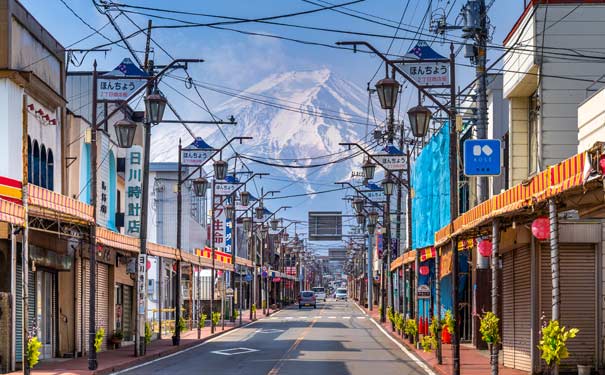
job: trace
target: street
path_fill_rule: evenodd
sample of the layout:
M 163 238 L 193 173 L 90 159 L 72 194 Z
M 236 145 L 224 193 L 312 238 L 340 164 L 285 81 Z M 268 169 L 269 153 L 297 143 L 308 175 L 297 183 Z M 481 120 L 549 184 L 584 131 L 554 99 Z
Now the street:
M 336 301 L 330 299 L 326 302 L 318 304 L 317 309 L 291 307 L 239 329 L 186 351 L 120 373 L 125 374 L 167 374 L 174 375 L 198 373 L 244 374 L 248 375 L 261 374 L 364 374 L 379 373 L 383 375 L 390 374 L 429 374 L 388 337 L 352 302 Z

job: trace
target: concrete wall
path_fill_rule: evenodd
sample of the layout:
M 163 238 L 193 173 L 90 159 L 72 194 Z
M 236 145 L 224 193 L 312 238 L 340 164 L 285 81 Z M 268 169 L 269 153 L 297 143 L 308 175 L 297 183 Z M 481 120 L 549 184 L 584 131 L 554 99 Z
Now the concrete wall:
M 12 337 L 12 320 L 11 297 L 9 293 L 0 292 L 0 373 L 4 373 L 10 370 Z
M 510 124 L 509 137 L 509 186 L 512 186 L 526 179 L 528 174 L 528 117 L 529 113 L 528 106 L 529 102 L 527 97 L 514 97 L 510 98 L 509 113 Z
M 505 44 L 507 48 L 514 46 L 519 42 L 523 42 L 524 47 L 519 47 L 508 53 L 504 60 L 504 78 L 503 93 L 505 97 L 509 97 L 529 95 L 535 87 L 535 77 L 525 74 L 536 70 L 535 52 L 535 30 L 534 17 L 529 17 L 530 12 L 519 24 L 516 29 L 509 37 Z

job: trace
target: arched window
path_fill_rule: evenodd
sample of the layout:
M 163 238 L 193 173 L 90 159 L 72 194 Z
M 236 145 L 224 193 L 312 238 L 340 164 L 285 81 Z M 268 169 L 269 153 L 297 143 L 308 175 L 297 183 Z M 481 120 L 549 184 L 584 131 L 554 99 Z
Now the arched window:
M 51 149 L 48 149 L 47 164 L 47 188 L 50 190 L 54 190 L 54 160 L 53 153 Z
M 42 144 L 40 152 L 40 186 L 44 188 L 47 188 L 47 156 L 46 147 Z
M 37 140 L 34 140 L 33 147 L 33 158 L 32 162 L 33 176 L 33 184 L 39 186 L 40 184 L 40 151 L 39 146 Z
M 28 138 L 27 150 L 28 156 L 28 165 L 27 163 L 28 171 L 28 183 L 32 183 L 33 169 L 32 171 L 33 166 L 33 162 L 32 147 L 31 138 L 29 135 Z

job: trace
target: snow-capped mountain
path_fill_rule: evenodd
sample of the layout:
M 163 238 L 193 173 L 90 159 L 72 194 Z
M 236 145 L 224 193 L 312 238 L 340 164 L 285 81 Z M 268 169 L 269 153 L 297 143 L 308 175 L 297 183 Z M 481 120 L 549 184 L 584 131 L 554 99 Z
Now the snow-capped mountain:
M 223 120 L 233 115 L 239 124 L 235 126 L 222 125 L 225 136 L 214 126 L 192 126 L 193 132 L 214 147 L 224 144 L 226 139 L 236 136 L 250 136 L 254 139 L 233 145 L 241 155 L 265 162 L 300 166 L 323 164 L 345 157 L 351 153 L 342 147 L 339 142 L 363 140 L 367 133 L 366 120 L 367 96 L 366 91 L 347 81 L 339 78 L 328 69 L 309 71 L 296 71 L 274 74 L 232 97 L 215 109 L 215 114 Z M 326 165 L 319 168 L 278 168 L 247 160 L 246 164 L 255 171 L 268 171 L 272 176 L 297 180 L 296 186 L 289 186 L 284 194 L 328 189 L 325 185 L 349 177 L 353 166 L 361 163 L 359 157 L 339 163 Z M 184 147 L 193 141 L 189 134 L 182 126 L 162 128 L 161 126 L 153 129 L 151 161 L 176 161 L 178 140 L 181 136 Z M 278 188 L 288 184 L 282 181 L 276 184 Z M 324 158 L 316 158 L 327 154 L 335 154 Z M 232 151 L 228 149 L 227 154 L 231 155 Z

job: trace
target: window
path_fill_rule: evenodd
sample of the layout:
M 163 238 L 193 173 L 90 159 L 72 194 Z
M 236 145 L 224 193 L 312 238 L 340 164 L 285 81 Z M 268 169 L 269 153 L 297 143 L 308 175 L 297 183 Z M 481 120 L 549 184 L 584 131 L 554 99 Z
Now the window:
M 539 103 L 539 98 L 536 91 L 529 99 L 528 128 L 528 149 L 529 175 L 536 174 L 539 170 L 538 147 L 538 126 L 540 106 Z
M 54 160 L 53 153 L 51 149 L 48 149 L 47 164 L 47 171 L 46 169 L 47 177 L 47 188 L 50 190 L 54 190 Z
M 48 187 L 47 186 L 47 152 L 46 148 L 43 144 L 40 151 L 40 168 L 39 166 L 40 174 L 40 186 L 44 188 Z
M 40 185 L 40 151 L 38 143 L 35 139 L 34 141 L 33 150 L 33 158 L 32 162 L 33 176 L 32 181 L 34 185 Z

